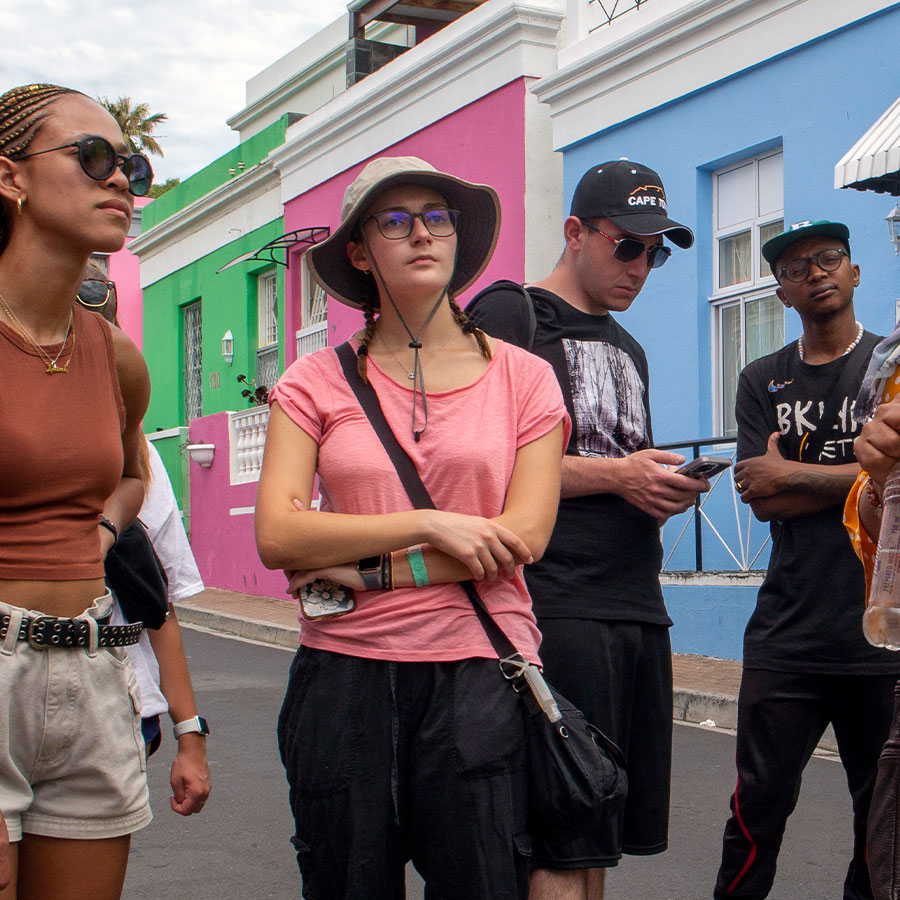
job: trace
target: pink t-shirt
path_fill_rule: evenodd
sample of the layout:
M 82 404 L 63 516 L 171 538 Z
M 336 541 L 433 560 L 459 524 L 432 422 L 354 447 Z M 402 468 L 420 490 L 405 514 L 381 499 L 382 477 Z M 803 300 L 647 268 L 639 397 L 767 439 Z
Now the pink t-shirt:
M 517 448 L 541 438 L 564 419 L 565 429 L 560 451 L 567 445 L 569 423 L 560 389 L 549 363 L 501 341 L 488 367 L 474 383 L 458 389 L 428 393 L 428 425 L 419 443 L 414 441 L 411 429 L 413 389 L 386 376 L 371 357 L 367 372 L 393 432 L 414 463 L 438 509 L 493 518 L 502 512 Z M 269 396 L 319 447 L 317 470 L 323 510 L 340 513 L 380 514 L 413 508 L 392 464 L 345 378 L 334 350 L 329 348 L 295 360 Z M 449 661 L 473 657 L 496 657 L 464 591 L 456 583 L 385 591 L 356 592 L 356 609 L 347 616 L 313 622 L 301 620 L 301 643 L 315 648 L 368 658 L 402 661 Z M 520 566 L 513 579 L 479 583 L 478 588 L 490 612 L 519 650 L 535 663 L 540 639 Z

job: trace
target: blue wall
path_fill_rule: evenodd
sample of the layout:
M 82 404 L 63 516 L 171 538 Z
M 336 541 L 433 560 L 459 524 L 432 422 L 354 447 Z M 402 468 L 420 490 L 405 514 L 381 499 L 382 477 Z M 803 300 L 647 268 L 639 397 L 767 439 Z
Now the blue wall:
M 712 218 L 711 171 L 780 144 L 784 150 L 784 198 L 786 222 L 823 218 L 844 221 L 850 228 L 853 259 L 861 265 L 862 277 L 856 296 L 857 317 L 871 330 L 886 334 L 894 325 L 894 300 L 900 297 L 900 264 L 889 243 L 884 219 L 895 201 L 886 195 L 833 189 L 834 165 L 897 97 L 896 41 L 888 38 L 900 34 L 900 5 L 663 107 L 564 148 L 564 210 L 580 177 L 592 164 L 625 156 L 659 170 L 666 188 L 671 217 L 694 228 L 697 240 L 690 252 L 676 249 L 664 268 L 652 273 L 632 309 L 618 318 L 646 348 L 650 365 L 654 436 L 657 444 L 712 435 L 709 296 L 712 292 Z M 800 335 L 799 319 L 789 312 L 785 321 L 787 341 Z
M 861 284 L 855 297 L 857 317 L 871 330 L 885 334 L 893 328 L 895 299 L 900 298 L 900 263 L 889 244 L 884 218 L 893 207 L 893 197 L 833 189 L 834 165 L 897 97 L 896 35 L 900 34 L 900 4 L 686 97 L 564 148 L 564 207 L 566 211 L 576 183 L 588 166 L 624 156 L 658 169 L 666 187 L 670 216 L 694 229 L 697 239 L 692 251 L 675 250 L 665 268 L 652 273 L 631 311 L 617 317 L 643 345 L 649 358 L 654 436 L 657 443 L 696 439 L 713 435 L 709 296 L 712 292 L 712 171 L 779 145 L 784 150 L 784 203 L 786 223 L 822 217 L 845 222 L 850 227 L 852 256 L 861 268 Z M 665 586 L 666 599 L 674 622 L 673 645 L 677 651 L 740 659 L 742 630 L 755 602 L 755 587 L 678 584 Z M 784 321 L 787 341 L 800 335 L 800 320 L 788 310 Z

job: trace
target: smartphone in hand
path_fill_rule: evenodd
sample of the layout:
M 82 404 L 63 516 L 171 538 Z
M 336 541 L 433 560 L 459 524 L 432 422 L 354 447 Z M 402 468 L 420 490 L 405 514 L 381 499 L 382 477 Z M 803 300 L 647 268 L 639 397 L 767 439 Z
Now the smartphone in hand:
M 686 463 L 674 471 L 678 474 L 682 474 L 692 478 L 709 478 L 731 467 L 731 459 L 726 457 L 708 456 L 701 456 Z

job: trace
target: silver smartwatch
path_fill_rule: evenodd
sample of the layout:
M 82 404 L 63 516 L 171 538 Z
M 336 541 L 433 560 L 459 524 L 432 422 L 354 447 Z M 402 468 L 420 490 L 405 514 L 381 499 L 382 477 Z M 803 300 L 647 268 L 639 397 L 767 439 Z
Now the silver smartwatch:
M 204 737 L 210 734 L 209 726 L 206 719 L 198 715 L 175 724 L 173 728 L 173 733 L 176 740 L 181 736 L 188 733 L 198 733 Z

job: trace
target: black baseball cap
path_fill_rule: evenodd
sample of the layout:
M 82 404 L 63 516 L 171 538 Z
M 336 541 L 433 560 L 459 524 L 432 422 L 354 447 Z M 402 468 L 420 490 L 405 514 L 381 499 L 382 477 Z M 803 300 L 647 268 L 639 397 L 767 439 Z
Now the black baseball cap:
M 792 224 L 788 229 L 772 238 L 762 245 L 761 251 L 763 256 L 770 266 L 772 273 L 776 275 L 775 268 L 778 260 L 792 244 L 804 238 L 817 236 L 830 237 L 837 239 L 844 243 L 849 253 L 849 229 L 845 224 L 824 220 L 811 221 L 807 220 Z
M 569 214 L 583 219 L 604 218 L 626 231 L 640 235 L 662 234 L 683 250 L 691 247 L 695 238 L 691 229 L 668 218 L 665 190 L 659 175 L 647 166 L 625 159 L 619 159 L 591 167 L 582 177 L 575 190 Z

